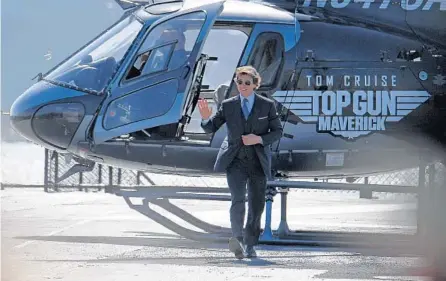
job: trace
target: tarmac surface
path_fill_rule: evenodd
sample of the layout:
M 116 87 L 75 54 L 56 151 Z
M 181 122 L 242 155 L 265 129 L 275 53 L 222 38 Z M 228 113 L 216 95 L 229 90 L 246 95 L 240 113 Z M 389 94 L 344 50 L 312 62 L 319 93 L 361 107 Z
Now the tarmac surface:
M 258 259 L 236 260 L 225 242 L 201 242 L 184 239 L 152 220 L 129 208 L 121 197 L 101 192 L 97 193 L 72 192 L 46 193 L 39 189 L 7 189 L 0 191 L 2 203 L 2 281 L 93 280 L 124 280 L 128 281 L 151 280 L 213 280 L 337 280 L 427 280 L 422 277 L 410 276 L 412 270 L 423 263 L 422 259 L 411 254 L 403 254 L 391 249 L 383 250 L 321 247 L 258 245 Z M 360 199 L 357 192 L 337 192 L 299 191 L 290 194 L 288 220 L 291 229 L 374 231 L 388 232 L 412 231 L 416 221 L 413 214 L 416 209 L 415 199 L 408 197 L 386 197 L 375 199 Z M 171 200 L 203 220 L 229 228 L 228 202 L 189 200 Z M 273 229 L 277 228 L 280 216 L 280 204 L 275 202 L 273 217 Z M 176 218 L 168 216 L 172 220 L 186 227 L 197 230 Z M 166 212 L 155 206 L 154 209 L 167 216 Z

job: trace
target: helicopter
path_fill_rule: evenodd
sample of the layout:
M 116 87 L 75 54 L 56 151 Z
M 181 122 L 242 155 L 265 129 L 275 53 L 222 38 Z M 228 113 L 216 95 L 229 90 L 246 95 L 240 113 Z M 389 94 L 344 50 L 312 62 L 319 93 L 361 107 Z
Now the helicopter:
M 201 119 L 197 106 L 198 99 L 207 99 L 215 113 L 223 100 L 238 94 L 233 78 L 237 66 L 251 65 L 259 71 L 263 81 L 255 93 L 274 100 L 283 126 L 282 138 L 271 145 L 273 170 L 277 175 L 315 177 L 355 177 L 420 166 L 420 155 L 424 155 L 428 161 L 445 161 L 446 119 L 446 2 L 441 0 L 393 1 L 386 0 L 342 1 L 333 0 L 261 1 L 228 0 L 224 1 L 196 1 L 116 0 L 124 11 L 122 17 L 114 24 L 46 73 L 38 75 L 37 82 L 16 99 L 10 110 L 11 124 L 15 131 L 34 143 L 72 158 L 77 162 L 64 177 L 79 172 L 92 170 L 95 163 L 157 173 L 193 175 L 215 175 L 214 162 L 226 135 L 225 124 L 215 133 L 205 133 L 200 126 Z

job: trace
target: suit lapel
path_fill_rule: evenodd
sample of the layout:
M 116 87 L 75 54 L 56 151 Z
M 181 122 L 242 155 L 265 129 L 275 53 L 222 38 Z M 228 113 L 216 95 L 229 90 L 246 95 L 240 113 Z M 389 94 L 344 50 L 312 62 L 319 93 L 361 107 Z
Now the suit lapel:
M 240 134 L 244 133 L 243 132 L 244 124 L 243 125 L 244 120 L 244 116 L 242 115 L 241 106 L 241 101 L 240 96 L 237 96 L 233 103 L 234 104 L 232 112 L 234 114 L 235 120 L 239 120 L 239 126 Z

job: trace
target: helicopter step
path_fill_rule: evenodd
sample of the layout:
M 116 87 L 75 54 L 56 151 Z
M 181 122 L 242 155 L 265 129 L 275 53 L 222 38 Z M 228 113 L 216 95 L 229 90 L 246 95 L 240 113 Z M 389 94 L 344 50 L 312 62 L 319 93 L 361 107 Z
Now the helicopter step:
M 94 161 L 78 157 L 78 156 L 70 154 L 65 154 L 63 155 L 66 164 L 70 163 L 72 159 L 77 164 L 74 164 L 66 171 L 59 177 L 57 175 L 54 179 L 54 182 L 48 182 L 48 184 L 56 184 L 56 185 L 68 178 L 78 173 L 89 172 L 93 171 L 95 165 Z M 52 160 L 58 157 L 58 155 L 54 150 L 51 156 Z

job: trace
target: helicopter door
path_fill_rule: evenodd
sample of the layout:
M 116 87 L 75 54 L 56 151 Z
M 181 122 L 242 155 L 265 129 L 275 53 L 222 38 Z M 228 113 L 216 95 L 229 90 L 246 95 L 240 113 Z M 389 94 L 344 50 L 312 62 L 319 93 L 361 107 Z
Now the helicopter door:
M 197 72 L 202 68 L 201 51 L 206 38 L 215 20 L 222 10 L 223 2 L 214 3 L 180 11 L 165 17 L 148 28 L 135 51 L 130 50 L 129 57 L 123 63 L 122 69 L 113 82 L 112 90 L 106 98 L 95 123 L 93 131 L 93 139 L 96 144 L 124 135 L 165 125 L 169 127 L 178 127 L 185 108 L 189 107 L 192 100 L 188 97 L 195 82 Z

